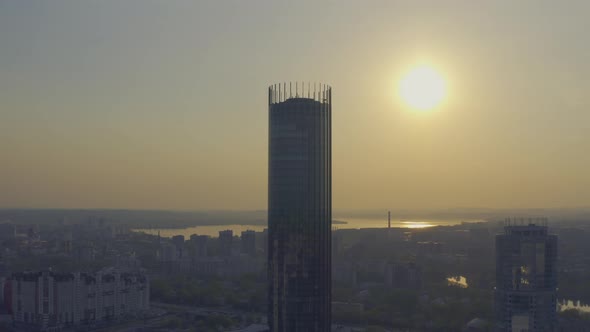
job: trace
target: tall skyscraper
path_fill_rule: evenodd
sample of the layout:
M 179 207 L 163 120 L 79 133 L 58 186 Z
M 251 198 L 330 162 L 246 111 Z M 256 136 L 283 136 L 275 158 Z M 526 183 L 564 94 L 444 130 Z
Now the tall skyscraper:
M 520 220 L 519 224 L 508 219 L 503 233 L 496 236 L 496 275 L 495 306 L 498 328 L 502 331 L 514 332 L 519 331 L 555 331 L 557 327 L 556 297 L 557 285 L 557 235 L 549 235 L 546 221 L 535 219 L 536 224 L 531 220 Z
M 270 330 L 274 332 L 330 332 L 331 318 L 331 87 L 324 85 L 314 86 L 295 83 L 269 86 L 269 163 L 268 222 L 269 226 L 268 253 L 269 306 L 268 315 Z

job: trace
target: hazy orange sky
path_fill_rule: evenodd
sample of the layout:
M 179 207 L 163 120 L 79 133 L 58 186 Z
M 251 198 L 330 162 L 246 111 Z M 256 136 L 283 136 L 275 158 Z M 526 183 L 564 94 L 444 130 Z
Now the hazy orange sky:
M 587 206 L 590 201 L 590 52 L 590 1 L 523 1 L 177 1 L 0 1 L 0 207 L 216 209 L 261 209 L 267 206 L 267 85 L 290 80 L 328 82 L 333 88 L 333 202 L 334 208 L 554 207 Z M 412 112 L 397 100 L 395 87 L 403 72 L 420 61 L 435 67 L 447 80 L 450 94 L 442 106 L 430 112 Z

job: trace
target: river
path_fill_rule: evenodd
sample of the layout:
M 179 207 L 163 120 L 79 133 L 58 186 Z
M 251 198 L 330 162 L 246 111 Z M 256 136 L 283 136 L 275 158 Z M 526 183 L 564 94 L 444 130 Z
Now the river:
M 585 313 L 590 313 L 590 306 L 579 301 L 568 300 L 566 299 L 562 299 L 558 304 L 558 311 L 562 311 L 570 309 L 575 309 Z
M 235 224 L 231 225 L 210 225 L 196 226 L 184 228 L 163 228 L 135 229 L 132 231 L 143 232 L 148 234 L 157 235 L 159 232 L 161 237 L 171 237 L 175 235 L 184 235 L 187 240 L 193 234 L 205 235 L 217 237 L 220 231 L 225 230 L 232 230 L 236 235 L 246 230 L 253 230 L 257 232 L 263 231 L 268 226 L 264 225 L 244 225 Z M 418 228 L 422 228 L 438 226 L 449 226 L 461 224 L 463 222 L 476 222 L 480 220 L 470 220 L 468 221 L 452 219 L 447 220 L 427 219 L 414 219 L 410 220 L 392 220 L 391 227 L 413 229 Z M 373 228 L 386 228 L 388 223 L 386 219 L 337 218 L 334 220 L 340 220 L 344 223 L 333 223 L 333 229 L 350 229 Z

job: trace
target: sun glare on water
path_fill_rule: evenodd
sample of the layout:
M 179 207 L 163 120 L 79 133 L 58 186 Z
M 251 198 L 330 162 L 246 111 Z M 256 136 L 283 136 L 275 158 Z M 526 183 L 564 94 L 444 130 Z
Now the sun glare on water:
M 404 228 L 418 229 L 419 228 L 426 228 L 436 226 L 434 225 L 429 223 L 421 222 L 402 222 Z
M 403 102 L 413 109 L 424 111 L 433 109 L 441 103 L 445 97 L 447 92 L 446 82 L 442 76 L 437 71 L 430 67 L 426 66 L 420 66 L 412 69 L 406 73 L 399 83 L 398 92 Z

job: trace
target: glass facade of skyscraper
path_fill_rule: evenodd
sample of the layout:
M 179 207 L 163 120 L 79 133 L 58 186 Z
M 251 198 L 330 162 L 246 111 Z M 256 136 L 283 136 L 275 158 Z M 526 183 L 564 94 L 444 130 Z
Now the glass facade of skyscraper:
M 331 294 L 331 88 L 323 85 L 318 88 L 296 89 L 294 97 L 285 84 L 269 87 L 269 177 L 268 210 L 269 236 L 268 242 L 269 314 L 269 325 L 272 332 L 300 332 L 329 331 L 331 320 L 330 304 Z

